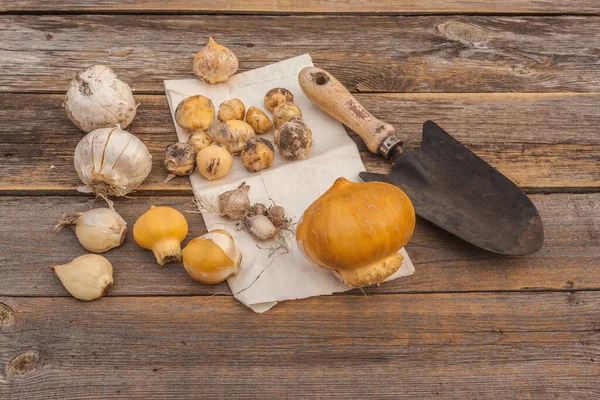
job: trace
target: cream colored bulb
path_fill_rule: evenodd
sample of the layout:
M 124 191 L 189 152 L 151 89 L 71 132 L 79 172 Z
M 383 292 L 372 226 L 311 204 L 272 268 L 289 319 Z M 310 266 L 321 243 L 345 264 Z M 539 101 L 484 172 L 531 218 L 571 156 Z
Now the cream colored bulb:
M 70 262 L 66 264 L 50 267 L 56 274 L 67 291 L 75 298 L 86 301 L 90 301 L 106 295 L 113 283 L 113 269 L 111 264 L 105 257 L 95 254 L 88 254 L 76 258 Z
M 81 181 L 95 193 L 104 196 L 123 196 L 137 188 L 149 174 L 152 167 L 152 158 L 147 148 L 139 138 L 117 126 L 113 128 L 105 128 L 94 130 L 82 138 L 75 149 L 74 160 L 75 169 Z
M 56 226 L 54 231 L 59 232 L 66 226 L 71 226 L 75 233 L 80 244 L 87 250 L 96 253 L 102 253 L 114 248 L 121 246 L 124 242 L 127 229 L 127 224 L 116 211 L 106 208 L 96 208 L 83 213 L 71 214 L 65 214 Z

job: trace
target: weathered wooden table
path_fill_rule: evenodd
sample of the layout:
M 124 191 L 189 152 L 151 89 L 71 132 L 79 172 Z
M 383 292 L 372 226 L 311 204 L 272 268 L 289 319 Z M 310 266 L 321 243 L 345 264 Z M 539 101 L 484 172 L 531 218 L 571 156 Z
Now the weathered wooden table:
M 455 1 L 363 0 L 341 5 L 336 1 L 199 1 L 67 0 L 63 1 L 3 0 L 0 8 L 0 399 L 159 398 L 243 397 L 250 398 L 523 398 L 600 398 L 600 3 L 596 0 L 465 0 Z M 376 287 L 335 296 L 282 303 L 264 315 L 256 315 L 233 299 L 226 284 L 210 287 L 194 283 L 179 264 L 158 268 L 151 253 L 140 249 L 129 234 L 125 246 L 106 254 L 115 267 L 115 286 L 108 297 L 88 304 L 70 298 L 48 267 L 85 254 L 70 231 L 55 235 L 51 229 L 62 213 L 89 209 L 90 197 L 74 191 L 79 183 L 72 164 L 73 149 L 82 136 L 60 108 L 68 83 L 76 72 L 94 63 L 106 63 L 134 88 L 140 107 L 131 130 L 145 142 L 154 156 L 153 172 L 132 199 L 117 199 L 116 208 L 130 224 L 153 203 L 188 209 L 191 196 L 189 181 L 183 177 L 163 185 L 162 150 L 176 138 L 161 81 L 191 76 L 191 59 L 211 34 L 238 54 L 242 72 L 309 51 L 316 65 L 332 72 L 377 116 L 396 125 L 406 136 L 408 147 L 418 146 L 422 121 L 432 118 L 527 191 L 541 212 L 546 230 L 545 247 L 530 257 L 499 257 L 474 248 L 420 219 L 408 250 L 418 270 L 413 276 Z M 352 133 L 370 170 L 389 170 Z M 199 217 L 190 216 L 190 238 L 206 230 Z

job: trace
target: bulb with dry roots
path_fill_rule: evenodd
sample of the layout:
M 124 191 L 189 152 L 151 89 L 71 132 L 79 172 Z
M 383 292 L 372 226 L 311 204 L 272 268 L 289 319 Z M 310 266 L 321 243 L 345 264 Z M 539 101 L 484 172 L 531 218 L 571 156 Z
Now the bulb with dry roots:
M 241 100 L 237 99 L 231 99 L 224 102 L 219 106 L 218 117 L 219 121 L 224 122 L 230 120 L 243 120 L 246 113 L 245 106 Z
M 165 153 L 165 158 L 164 163 L 167 170 L 173 174 L 178 176 L 182 176 L 191 174 L 195 167 L 195 161 L 196 155 L 193 146 L 189 144 L 180 142 L 176 142 L 167 146 Z
M 212 132 L 212 136 L 215 142 L 219 143 L 225 146 L 230 153 L 234 155 L 240 153 L 245 146 L 248 140 L 255 137 L 255 133 L 251 126 L 244 121 L 236 120 L 228 120 L 230 121 L 223 122 L 216 126 Z
M 258 134 L 262 134 L 270 132 L 273 128 L 273 124 L 265 112 L 261 110 L 256 107 L 250 107 L 246 114 L 246 121 L 254 130 Z
M 181 243 L 187 235 L 188 231 L 188 225 L 184 216 L 178 211 L 170 207 L 160 206 L 151 206 L 150 209 L 140 216 L 134 225 L 133 232 L 134 240 L 142 247 L 152 251 L 159 265 L 163 265 L 167 263 L 180 261 L 182 256 L 181 247 Z
M 96 208 L 85 212 L 73 214 L 65 214 L 54 228 L 55 232 L 60 232 L 65 226 L 71 226 L 74 231 L 79 242 L 86 250 L 97 253 L 102 253 L 114 248 L 121 246 L 124 242 L 127 229 L 127 224 L 117 212 L 108 208 Z
M 296 160 L 305 158 L 312 144 L 312 133 L 310 129 L 302 120 L 296 118 L 287 122 L 275 131 L 275 143 L 283 157 L 290 160 Z
M 397 253 L 411 238 L 415 225 L 415 214 L 413 206 L 407 195 L 394 185 L 380 182 L 355 183 L 339 177 L 332 187 L 306 209 L 297 228 L 296 237 L 298 246 L 305 256 L 320 266 L 334 271 L 347 285 L 357 287 L 375 284 L 383 281 L 397 271 L 402 264 L 403 256 Z
M 233 156 L 227 151 L 226 147 L 218 143 L 214 143 L 209 146 L 199 151 L 196 158 L 196 163 L 198 170 L 206 179 L 210 181 L 223 178 L 225 176 L 230 172 L 233 164 Z
M 193 64 L 193 73 L 199 78 L 207 82 L 212 84 L 225 81 L 238 70 L 239 63 L 237 58 L 233 52 L 228 48 L 217 43 L 210 37 L 207 45 L 196 54 Z
M 247 193 L 251 187 L 243 182 L 238 188 L 224 192 L 218 196 L 218 204 L 220 213 L 233 220 L 240 220 L 245 216 L 247 211 L 250 206 L 250 201 Z
M 292 93 L 288 90 L 284 88 L 276 88 L 269 90 L 266 94 L 264 98 L 264 102 L 265 106 L 269 111 L 273 112 L 276 107 L 284 103 L 289 102 L 293 102 L 294 98 Z
M 255 137 L 249 140 L 242 151 L 241 156 L 243 164 L 248 171 L 255 172 L 268 168 L 272 163 L 274 159 L 274 148 L 272 143 L 266 139 Z
M 291 102 L 287 102 L 280 105 L 274 109 L 273 114 L 273 121 L 275 128 L 278 128 L 288 121 L 295 118 L 302 119 L 302 114 L 300 108 L 296 104 Z
M 118 124 L 124 129 L 132 122 L 136 114 L 136 104 L 130 87 L 124 82 L 119 79 L 112 69 L 104 65 L 95 65 L 80 73 L 71 81 L 63 105 L 70 120 L 80 129 L 87 132 L 102 128 L 114 127 Z
M 207 97 L 200 95 L 194 95 L 183 100 L 179 103 L 175 111 L 175 116 L 177 124 L 185 129 L 192 130 L 208 130 L 212 125 L 215 118 L 215 110 L 212 101 Z

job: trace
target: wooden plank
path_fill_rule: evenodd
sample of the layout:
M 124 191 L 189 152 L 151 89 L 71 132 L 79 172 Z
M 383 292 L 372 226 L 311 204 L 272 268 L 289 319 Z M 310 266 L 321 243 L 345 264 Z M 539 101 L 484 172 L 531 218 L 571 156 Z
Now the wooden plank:
M 91 2 L 82 0 L 70 0 L 53 3 L 36 0 L 16 0 L 0 4 L 0 11 L 39 11 L 55 12 L 59 11 L 78 12 L 138 12 L 142 11 L 163 12 L 248 13 L 392 13 L 479 13 L 483 14 L 498 13 L 541 13 L 596 14 L 600 12 L 600 6 L 593 0 L 544 0 L 532 2 L 513 0 L 426 0 L 417 2 L 409 0 L 364 0 L 358 1 L 308 0 L 300 2 L 276 0 L 257 0 L 253 1 L 233 0 L 225 2 L 217 2 L 205 0 L 183 0 L 163 2 L 156 0 L 103 0 Z
M 377 116 L 395 125 L 409 149 L 419 146 L 423 121 L 433 119 L 470 148 L 522 187 L 531 188 L 600 187 L 600 138 L 597 134 L 597 128 L 600 124 L 600 93 L 583 93 L 579 94 L 404 94 L 384 95 L 378 94 L 358 95 L 359 100 Z M 61 107 L 63 95 L 0 94 L 0 124 L 3 128 L 3 139 L 0 144 L 0 192 L 10 193 L 29 191 L 72 192 L 81 184 L 73 168 L 73 152 L 82 135 L 69 120 Z M 163 152 L 166 145 L 177 138 L 166 100 L 163 96 L 142 95 L 135 98 L 141 104 L 131 130 L 145 142 L 153 156 L 153 171 L 137 192 L 166 193 L 186 193 L 190 187 L 188 178 L 178 178 L 166 184 L 163 183 L 167 173 L 163 166 Z M 380 157 L 370 153 L 355 134 L 351 133 L 358 146 L 368 171 L 388 172 L 390 167 Z
M 517 17 L 439 16 L 400 17 L 382 16 L 238 16 L 216 15 L 204 16 L 126 15 L 62 15 L 22 16 L 0 15 L 0 68 L 3 72 L 0 91 L 64 91 L 75 73 L 95 63 L 107 63 L 137 91 L 163 91 L 163 79 L 191 78 L 192 58 L 211 35 L 228 46 L 239 56 L 241 72 L 305 53 L 311 53 L 315 64 L 330 71 L 353 91 L 372 92 L 581 92 L 600 91 L 600 78 L 597 72 L 600 67 L 600 17 Z
M 413 276 L 365 289 L 368 294 L 385 293 L 543 290 L 579 290 L 600 289 L 600 275 L 597 271 L 600 254 L 600 194 L 574 195 L 532 195 L 545 224 L 545 245 L 539 253 L 525 257 L 502 257 L 478 249 L 420 219 L 413 237 L 406 248 L 417 269 Z M 64 212 L 81 212 L 93 207 L 106 206 L 102 199 L 91 205 L 84 197 L 19 197 L 1 196 L 0 201 L 0 273 L 0 296 L 68 296 L 59 281 L 47 267 L 67 262 L 85 252 L 69 229 L 55 235 L 51 229 Z M 191 280 L 180 264 L 172 264 L 162 268 L 157 265 L 152 253 L 136 245 L 129 231 L 124 246 L 104 254 L 114 266 L 116 280 L 109 296 L 149 295 L 200 295 L 231 294 L 226 284 L 207 286 L 198 284 Z M 189 234 L 184 243 L 206 231 L 200 215 L 184 212 L 193 209 L 190 196 L 154 196 L 116 200 L 115 207 L 132 228 L 136 219 L 152 205 L 169 205 L 185 213 L 189 223 Z
M 600 292 L 517 294 L 498 293 L 478 294 L 393 295 L 369 297 L 343 296 L 311 299 L 283 304 L 259 317 L 230 298 L 131 298 L 105 299 L 89 304 L 70 299 L 0 298 L 5 315 L 11 315 L 0 328 L 0 363 L 0 396 L 4 399 L 32 399 L 213 398 L 396 398 L 507 398 L 586 399 L 600 396 L 600 345 L 599 328 Z

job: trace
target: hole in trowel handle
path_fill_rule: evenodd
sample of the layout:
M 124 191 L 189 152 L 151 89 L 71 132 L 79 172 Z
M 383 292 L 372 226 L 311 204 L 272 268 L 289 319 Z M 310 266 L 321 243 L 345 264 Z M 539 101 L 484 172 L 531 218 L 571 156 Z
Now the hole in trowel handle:
M 319 85 L 323 85 L 329 82 L 329 76 L 326 74 L 322 72 L 318 72 L 314 74 L 313 73 L 313 78 L 316 84 Z

